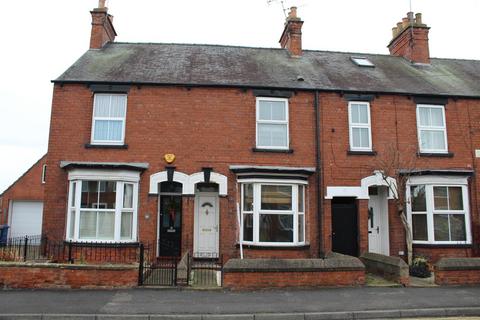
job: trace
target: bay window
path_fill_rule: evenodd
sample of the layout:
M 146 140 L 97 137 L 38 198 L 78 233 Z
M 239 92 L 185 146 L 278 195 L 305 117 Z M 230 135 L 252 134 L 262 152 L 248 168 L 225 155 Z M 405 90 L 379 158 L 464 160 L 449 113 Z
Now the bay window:
M 409 218 L 411 223 L 414 243 L 447 244 L 467 244 L 471 242 L 468 202 L 468 185 L 440 184 L 412 184 L 408 186 L 409 206 Z
M 87 180 L 71 180 L 69 193 L 67 225 L 67 239 L 77 241 L 136 241 L 136 224 L 137 214 L 136 210 L 138 194 L 138 183 L 136 182 L 107 179 L 89 179 Z
M 241 229 L 244 243 L 251 244 L 278 246 L 279 245 L 290 245 L 303 244 L 305 241 L 305 186 L 296 184 L 264 183 L 244 183 L 242 186 L 242 200 L 241 204 L 242 216 L 242 224 Z

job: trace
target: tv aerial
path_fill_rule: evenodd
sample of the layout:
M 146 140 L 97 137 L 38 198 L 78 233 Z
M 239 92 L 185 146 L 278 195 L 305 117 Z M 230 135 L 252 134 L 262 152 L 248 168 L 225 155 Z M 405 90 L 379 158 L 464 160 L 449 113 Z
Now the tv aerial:
M 283 0 L 267 0 L 267 4 L 270 5 L 273 3 L 280 3 L 281 5 L 284 16 L 287 17 L 287 10 L 288 10 L 285 6 L 285 1 Z

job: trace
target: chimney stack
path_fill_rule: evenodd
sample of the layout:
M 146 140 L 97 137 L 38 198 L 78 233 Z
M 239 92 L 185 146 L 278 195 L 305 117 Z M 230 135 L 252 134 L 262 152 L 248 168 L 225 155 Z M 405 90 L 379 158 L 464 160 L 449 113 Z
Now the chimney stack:
M 302 35 L 301 30 L 303 22 L 297 15 L 297 7 L 291 7 L 287 18 L 286 19 L 284 30 L 280 39 L 280 43 L 282 48 L 286 48 L 289 52 L 292 57 L 300 57 L 302 54 Z
M 422 23 L 422 17 L 421 13 L 414 14 L 413 12 L 408 12 L 406 17 L 402 19 L 402 22 L 397 23 L 396 27 L 392 28 L 392 39 L 388 46 L 391 55 L 396 56 L 401 56 L 407 59 L 413 63 L 422 63 L 429 64 L 430 60 L 428 39 L 429 27 L 425 24 Z
M 108 9 L 105 5 L 105 0 L 99 0 L 98 7 L 99 8 L 95 8 L 90 12 L 92 16 L 92 24 L 90 44 L 90 49 L 100 49 L 108 42 L 113 42 L 117 34 L 113 26 L 113 16 L 108 13 Z

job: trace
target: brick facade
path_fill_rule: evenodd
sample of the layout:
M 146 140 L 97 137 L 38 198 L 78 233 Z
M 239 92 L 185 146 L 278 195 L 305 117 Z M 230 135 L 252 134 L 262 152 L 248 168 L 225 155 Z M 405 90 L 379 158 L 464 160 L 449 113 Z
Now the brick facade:
M 393 144 L 398 150 L 404 162 L 414 161 L 417 169 L 476 169 L 478 162 L 473 153 L 475 146 L 479 143 L 478 126 L 480 101 L 473 99 L 448 99 L 445 110 L 449 152 L 453 153 L 453 157 L 430 157 L 417 155 L 418 149 L 416 110 L 416 103 L 410 96 L 378 95 L 370 103 L 372 146 L 376 154 L 366 155 L 357 155 L 347 154 L 349 147 L 348 102 L 341 94 L 331 93 L 321 93 L 322 121 L 321 125 L 323 174 L 324 188 L 331 186 L 360 186 L 361 179 L 372 175 L 374 170 L 378 170 L 382 159 L 386 158 L 389 149 Z M 393 200 L 389 200 L 390 255 L 396 256 L 401 251 L 406 252 L 404 230 Z M 479 219 L 477 198 L 478 180 L 472 176 L 469 180 L 471 228 L 474 244 L 479 242 Z M 464 256 L 473 256 L 472 247 L 461 246 L 445 249 L 432 247 L 415 248 L 415 253 L 431 257 L 434 262 L 443 255 Z M 368 247 L 367 221 L 368 217 L 368 200 L 358 200 L 359 214 L 359 246 L 361 251 L 366 251 Z M 331 233 L 327 226 L 331 223 L 331 200 L 326 199 L 324 203 L 325 230 L 324 239 L 328 251 Z
M 148 195 L 150 175 L 165 170 L 164 154 L 171 153 L 176 154 L 176 171 L 190 174 L 201 171 L 203 167 L 212 167 L 214 172 L 228 176 L 228 197 L 220 197 L 220 251 L 227 257 L 240 256 L 236 244 L 238 236 L 236 207 L 239 197 L 235 174 L 228 167 L 233 164 L 241 164 L 304 167 L 315 167 L 315 131 L 313 94 L 300 91 L 289 100 L 290 142 L 291 154 L 260 152 L 254 152 L 255 142 L 255 97 L 251 90 L 231 89 L 132 86 L 128 95 L 125 142 L 129 149 L 91 149 L 84 146 L 90 142 L 92 118 L 93 94 L 86 86 L 73 84 L 54 87 L 48 156 L 49 176 L 45 199 L 45 213 L 43 230 L 51 239 L 63 239 L 65 234 L 68 173 L 58 166 L 62 160 L 109 162 L 148 162 L 150 167 L 141 174 L 139 190 L 138 224 L 140 241 L 152 242 L 157 239 L 158 196 Z M 301 248 L 300 253 L 290 249 L 281 256 L 318 256 L 318 249 L 316 216 L 316 196 L 315 179 L 311 177 L 306 191 L 307 223 L 307 241 L 311 244 L 307 250 Z M 182 253 L 193 247 L 193 235 L 194 197 L 186 195 L 183 199 Z
M 17 180 L 0 195 L 0 224 L 7 224 L 9 220 L 9 210 L 12 201 L 43 201 L 44 197 L 44 189 L 45 185 L 42 181 L 42 177 L 43 167 L 46 163 L 46 155 L 45 155 L 40 159 Z
M 66 235 L 64 230 L 68 182 L 66 171 L 58 167 L 61 160 L 121 162 L 148 162 L 151 167 L 141 175 L 139 202 L 139 241 L 156 241 L 158 196 L 148 195 L 149 175 L 166 169 L 161 157 L 168 152 L 176 155 L 176 170 L 189 174 L 201 171 L 201 167 L 212 166 L 213 170 L 228 177 L 228 197 L 220 197 L 220 251 L 228 257 L 238 257 L 237 239 L 236 204 L 239 199 L 235 175 L 229 171 L 229 165 L 236 164 L 287 166 L 315 166 L 313 93 L 299 92 L 290 99 L 290 138 L 293 154 L 258 153 L 251 150 L 255 145 L 255 98 L 250 90 L 201 88 L 148 87 L 132 87 L 128 97 L 126 136 L 127 150 L 86 149 L 84 145 L 90 142 L 93 95 L 89 89 L 80 85 L 55 85 L 51 119 L 63 119 L 63 121 L 52 121 L 48 161 L 50 169 L 45 208 L 50 213 L 44 217 L 44 231 L 55 239 L 61 239 Z M 338 93 L 320 93 L 321 118 L 321 143 L 323 171 L 323 195 L 328 186 L 358 186 L 362 178 L 370 176 L 391 145 L 396 145 L 404 158 L 415 157 L 418 168 L 450 169 L 455 168 L 476 168 L 476 161 L 472 153 L 472 143 L 480 138 L 465 128 L 478 126 L 476 120 L 480 115 L 475 109 L 480 104 L 478 100 L 448 100 L 446 112 L 449 151 L 453 153 L 452 158 L 416 157 L 417 135 L 416 120 L 416 104 L 409 96 L 379 95 L 370 104 L 374 155 L 349 155 L 347 101 Z M 318 256 L 315 177 L 310 177 L 308 186 L 307 237 L 310 247 L 291 250 L 245 249 L 245 254 L 251 257 L 280 257 L 303 258 Z M 390 255 L 398 255 L 400 251 L 406 252 L 403 227 L 397 214 L 393 200 L 389 200 Z M 186 196 L 183 201 L 182 253 L 193 247 L 193 215 L 195 198 Z M 368 200 L 358 200 L 359 216 L 359 253 L 368 251 Z M 416 249 L 418 254 L 431 256 L 434 261 L 439 257 L 447 255 L 473 256 L 471 248 L 460 247 L 447 250 L 431 248 Z M 329 199 L 323 200 L 324 228 L 324 251 L 331 251 L 331 205 Z M 478 218 L 476 202 L 476 178 L 470 179 L 472 231 L 474 242 L 478 242 Z M 194 145 L 181 143 L 192 138 L 196 141 Z

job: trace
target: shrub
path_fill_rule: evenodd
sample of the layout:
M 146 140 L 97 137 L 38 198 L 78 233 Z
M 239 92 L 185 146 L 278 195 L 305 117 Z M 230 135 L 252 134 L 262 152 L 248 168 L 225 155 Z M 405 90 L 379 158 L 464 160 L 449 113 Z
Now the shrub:
M 409 270 L 410 275 L 417 277 L 424 278 L 429 278 L 431 274 L 429 265 L 428 260 L 424 257 L 415 257 Z
M 4 248 L 0 248 L 0 261 L 4 261 L 15 262 L 23 261 L 23 257 L 19 256 L 19 255 L 16 250 L 11 250 Z

